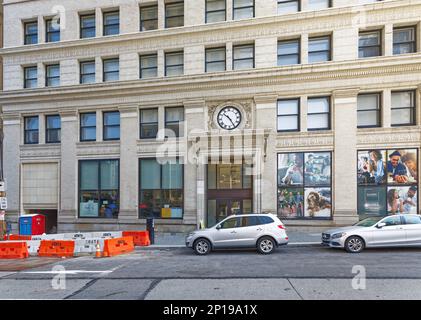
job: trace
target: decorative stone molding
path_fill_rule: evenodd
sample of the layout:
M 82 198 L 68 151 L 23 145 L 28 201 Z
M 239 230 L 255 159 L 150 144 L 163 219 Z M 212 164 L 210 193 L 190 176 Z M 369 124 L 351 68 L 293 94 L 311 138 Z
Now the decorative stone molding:
M 335 99 L 339 99 L 356 98 L 358 95 L 360 91 L 360 88 L 349 88 L 345 89 L 334 90 L 332 93 L 332 94 Z
M 360 129 L 357 134 L 357 145 L 359 149 L 364 148 L 373 148 L 378 146 L 383 147 L 381 146 L 387 147 L 394 146 L 398 147 L 403 146 L 410 146 L 415 147 L 420 146 L 421 138 L 421 128 L 419 127 L 409 129 L 407 128 L 389 128 L 367 129 Z
M 285 134 L 278 134 L 276 147 L 277 149 L 294 148 L 320 148 L 318 149 L 327 148 L 333 148 L 334 142 L 334 133 L 314 133 L 316 132 L 306 133 L 301 132 L 295 135 Z
M 254 102 L 251 100 L 240 100 L 236 101 L 228 101 L 221 103 L 208 104 L 208 130 L 219 130 L 223 131 L 219 126 L 217 122 L 217 118 L 220 111 L 224 108 L 230 106 L 237 108 L 241 113 L 242 121 L 238 128 L 232 131 L 237 131 L 245 129 L 252 129 L 253 125 L 252 121 L 254 114 Z
M 257 95 L 254 97 L 254 101 L 256 105 L 259 104 L 275 103 L 277 100 L 279 96 L 278 94 L 274 93 L 272 94 L 265 94 Z
M 38 159 L 38 160 L 43 159 L 56 159 L 61 157 L 61 148 L 60 144 L 54 145 L 46 145 L 41 144 L 37 145 L 21 145 L 20 148 L 20 156 L 21 160 Z
M 78 142 L 76 145 L 77 149 L 76 154 L 78 157 L 99 156 L 97 157 L 106 156 L 120 156 L 120 141 L 105 141 L 103 142 Z

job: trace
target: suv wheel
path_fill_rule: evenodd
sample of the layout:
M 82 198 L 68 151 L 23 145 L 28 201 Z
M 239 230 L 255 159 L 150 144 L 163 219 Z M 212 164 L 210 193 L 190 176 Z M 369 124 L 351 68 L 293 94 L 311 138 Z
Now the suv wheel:
M 262 237 L 262 238 L 258 240 L 257 247 L 259 253 L 264 254 L 270 254 L 274 252 L 276 246 L 274 240 L 270 237 Z
M 345 243 L 345 248 L 347 252 L 352 253 L 359 253 L 363 251 L 365 247 L 365 244 L 362 238 L 357 236 L 352 236 L 348 238 Z
M 211 250 L 211 246 L 210 242 L 206 239 L 197 239 L 194 245 L 194 250 L 196 254 L 201 255 L 207 255 Z

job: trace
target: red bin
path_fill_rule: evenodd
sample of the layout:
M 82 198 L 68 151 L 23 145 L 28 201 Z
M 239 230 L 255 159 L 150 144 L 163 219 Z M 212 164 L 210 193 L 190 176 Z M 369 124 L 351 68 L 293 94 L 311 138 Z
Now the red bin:
M 19 234 L 22 235 L 41 235 L 45 233 L 45 216 L 40 214 L 34 214 L 30 215 L 24 215 L 19 218 L 20 231 Z

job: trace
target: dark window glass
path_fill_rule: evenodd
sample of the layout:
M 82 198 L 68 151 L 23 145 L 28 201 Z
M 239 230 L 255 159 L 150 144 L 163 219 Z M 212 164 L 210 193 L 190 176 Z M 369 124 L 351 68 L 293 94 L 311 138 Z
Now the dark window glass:
M 114 11 L 116 12 L 107 12 L 103 14 L 104 24 L 104 36 L 115 35 L 119 34 L 120 30 L 120 22 L 119 11 Z
M 300 127 L 300 99 L 296 98 L 298 99 L 279 100 L 277 108 L 278 122 L 278 131 L 299 131 Z
M 184 74 L 184 53 L 182 52 L 172 52 L 170 53 L 166 53 L 165 56 L 165 75 L 168 76 L 179 76 Z
M 166 134 L 164 134 L 168 137 L 179 137 L 183 136 L 184 111 L 184 107 L 170 107 L 165 109 L 165 126 Z
M 278 44 L 278 66 L 300 64 L 300 39 L 294 39 L 296 40 L 279 41 Z
M 114 81 L 118 81 L 119 79 L 119 61 L 118 57 L 113 59 L 108 59 L 103 61 L 103 81 L 105 82 Z
M 158 6 L 150 6 L 146 7 L 141 7 L 140 10 L 140 31 L 143 31 L 154 30 L 158 29 Z
M 412 27 L 408 28 L 400 28 L 394 29 L 393 34 L 393 51 L 395 55 L 412 53 L 416 52 L 416 31 L 415 27 Z
M 278 4 L 277 8 L 278 14 L 285 14 L 292 13 L 300 11 L 300 1 L 298 0 L 278 0 Z
M 184 25 L 184 5 L 183 1 L 178 3 L 174 3 L 166 4 L 165 9 L 165 27 L 168 28 L 176 27 L 180 27 Z
M 60 41 L 60 20 L 50 19 L 48 20 L 46 20 L 46 42 L 56 42 Z
M 380 125 L 381 98 L 381 94 L 376 93 L 374 94 L 362 94 L 358 96 L 358 104 L 357 108 L 358 114 L 358 128 L 371 127 L 379 127 Z
M 239 218 L 230 218 L 221 223 L 221 227 L 222 229 L 226 229 L 237 228 L 241 226 L 241 219 Z
M 80 63 L 80 83 L 82 84 L 86 84 L 95 83 L 96 79 L 96 68 L 95 61 L 86 61 Z
M 47 116 L 46 117 L 46 143 L 60 143 L 61 141 L 61 120 L 59 115 L 49 115 Z
M 24 23 L 24 27 L 25 35 L 24 44 L 26 45 L 37 44 L 38 42 L 38 23 L 37 21 L 34 21 L 30 22 Z
M 96 139 L 96 113 L 85 113 L 80 115 L 80 141 L 95 141 Z
M 415 117 L 415 91 L 404 91 L 400 92 L 392 92 L 392 99 L 391 122 L 392 126 L 399 126 L 414 125 L 416 124 Z
M 143 139 L 151 139 L 156 138 L 158 131 L 158 109 L 142 109 L 140 112 L 140 138 Z
M 233 69 L 235 70 L 250 69 L 254 68 L 255 61 L 254 54 L 254 44 L 250 44 L 252 45 L 238 45 L 233 47 Z
M 117 110 L 117 112 L 104 112 L 103 123 L 104 121 L 103 128 L 103 139 L 106 140 L 116 140 L 120 139 L 120 114 Z
M 271 218 L 266 216 L 260 216 L 258 217 L 257 217 L 259 221 L 259 225 L 270 224 L 274 222 L 275 221 Z
M 206 0 L 206 23 L 210 23 L 224 21 L 226 20 L 226 0 Z
M 89 15 L 84 15 L 80 16 L 80 37 L 83 38 L 92 38 L 96 36 L 96 21 L 95 14 L 91 14 Z
M 38 116 L 34 116 L 32 117 L 25 117 L 24 120 L 24 143 L 27 144 L 38 144 L 39 142 L 39 120 Z
M 24 88 L 35 88 L 38 86 L 37 73 L 37 66 L 32 66 L 34 67 L 25 67 L 24 70 Z
M 362 58 L 373 57 L 382 55 L 381 40 L 381 36 L 382 32 L 380 31 L 372 31 L 370 32 L 361 32 L 359 36 L 359 57 Z
M 54 65 L 50 65 L 46 66 L 46 86 L 49 87 L 55 87 L 60 85 L 60 65 L 58 64 Z
M 233 0 L 233 20 L 245 19 L 254 17 L 254 0 Z
M 157 56 L 158 55 L 154 54 L 152 55 L 148 55 L 140 56 L 140 78 L 143 79 L 150 78 L 154 78 L 158 76 Z
M 216 72 L 225 71 L 226 69 L 226 50 L 225 46 L 220 48 L 210 48 L 206 49 L 206 72 Z
M 329 61 L 331 60 L 331 40 L 330 36 L 325 37 L 310 38 L 309 41 L 309 52 L 308 61 L 309 63 L 313 63 Z

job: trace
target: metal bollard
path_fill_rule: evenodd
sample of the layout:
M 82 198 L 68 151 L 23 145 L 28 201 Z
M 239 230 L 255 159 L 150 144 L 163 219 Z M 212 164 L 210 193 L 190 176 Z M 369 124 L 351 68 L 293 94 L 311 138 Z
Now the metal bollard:
M 155 237 L 154 230 L 154 218 L 152 217 L 148 217 L 146 222 L 146 226 L 147 230 L 149 233 L 150 240 L 151 244 L 154 244 L 154 235 Z

